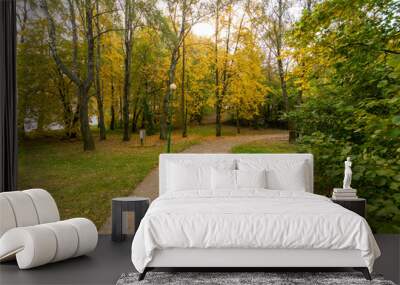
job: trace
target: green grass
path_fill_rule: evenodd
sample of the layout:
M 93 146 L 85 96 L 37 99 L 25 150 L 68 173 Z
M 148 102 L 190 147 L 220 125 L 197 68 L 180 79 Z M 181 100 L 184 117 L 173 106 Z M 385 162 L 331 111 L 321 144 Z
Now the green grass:
M 289 142 L 280 141 L 276 142 L 277 141 L 254 141 L 256 142 L 247 143 L 235 146 L 231 150 L 232 153 L 294 153 L 298 152 L 296 145 L 292 144 L 287 143 Z
M 53 138 L 38 138 L 27 140 L 20 145 L 19 158 L 19 189 L 36 188 L 42 188 L 48 190 L 56 200 L 62 219 L 81 216 L 89 218 L 99 227 L 105 222 L 110 213 L 110 202 L 113 197 L 126 196 L 132 193 L 135 187 L 157 164 L 159 154 L 165 151 L 165 146 L 161 143 L 140 147 L 135 139 L 128 143 L 122 142 L 120 136 L 109 133 L 106 142 L 96 141 L 96 150 L 91 152 L 83 152 L 80 141 L 71 142 Z M 179 141 L 173 145 L 173 151 L 178 152 L 198 142 L 188 139 Z
M 277 129 L 265 129 L 241 128 L 239 135 L 235 126 L 222 124 L 222 136 L 226 136 L 249 135 L 263 134 L 274 133 L 274 134 L 281 133 L 286 133 L 286 131 Z M 202 137 L 214 137 L 216 132 L 215 128 L 215 124 L 208 124 L 204 125 L 190 127 L 188 128 L 188 132 L 189 136 L 194 135 Z

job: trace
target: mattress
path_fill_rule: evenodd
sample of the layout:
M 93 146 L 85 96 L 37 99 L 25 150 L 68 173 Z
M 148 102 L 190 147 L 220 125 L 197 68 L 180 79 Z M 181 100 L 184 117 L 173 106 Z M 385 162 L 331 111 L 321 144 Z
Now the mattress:
M 328 198 L 307 192 L 254 189 L 246 190 L 208 194 L 195 191 L 173 192 L 162 195 L 153 202 L 141 223 L 134 238 L 132 245 L 132 261 L 136 269 L 140 272 L 151 262 L 157 250 L 170 249 L 305 249 L 359 250 L 362 258 L 371 272 L 374 261 L 379 256 L 380 252 L 369 226 L 364 218 L 332 202 Z

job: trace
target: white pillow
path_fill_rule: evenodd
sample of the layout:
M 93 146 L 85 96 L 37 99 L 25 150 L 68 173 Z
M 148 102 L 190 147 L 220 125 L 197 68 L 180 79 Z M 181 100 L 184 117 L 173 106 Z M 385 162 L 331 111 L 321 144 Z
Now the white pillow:
M 306 167 L 305 161 L 287 160 L 276 160 L 248 159 L 240 160 L 238 165 L 240 170 L 249 170 L 253 171 L 262 169 L 266 169 L 267 177 L 267 189 L 275 190 L 301 191 L 305 192 L 307 188 Z
M 237 169 L 237 163 L 236 159 L 217 159 L 207 158 L 207 156 L 203 156 L 205 157 L 201 159 L 197 158 L 200 156 L 196 156 L 198 157 L 194 159 L 190 158 L 179 158 L 167 161 L 167 166 L 168 168 L 170 164 L 175 164 L 182 165 L 185 167 L 212 167 L 218 169 L 233 169 L 231 170 Z
M 269 189 L 283 190 L 294 191 L 300 191 L 305 192 L 306 190 L 305 164 L 306 163 L 301 162 L 299 163 L 295 163 L 287 164 L 283 166 L 277 167 L 272 168 L 267 170 L 267 179 L 268 183 L 267 184 Z
M 237 186 L 239 189 L 242 188 L 267 188 L 267 172 L 264 168 L 263 170 L 256 170 L 252 171 L 248 170 L 238 170 L 236 171 L 237 177 Z
M 236 170 L 228 169 L 222 169 L 212 168 L 212 189 L 217 191 L 220 190 L 230 190 L 228 191 L 236 190 Z
M 200 190 L 211 190 L 211 167 L 203 166 L 190 166 L 179 164 L 173 163 L 169 163 L 168 168 L 168 172 L 167 185 L 168 191 L 177 191 Z

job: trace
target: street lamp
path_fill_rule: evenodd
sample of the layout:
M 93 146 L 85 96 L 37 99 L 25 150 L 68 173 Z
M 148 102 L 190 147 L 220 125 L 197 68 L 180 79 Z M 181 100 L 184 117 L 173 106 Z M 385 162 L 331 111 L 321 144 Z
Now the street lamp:
M 173 96 L 174 91 L 178 88 L 177 87 L 175 83 L 171 83 L 169 87 L 170 89 L 170 97 L 168 103 L 168 125 L 167 144 L 167 153 L 170 153 L 171 151 L 171 145 L 172 127 L 172 112 L 171 103 Z

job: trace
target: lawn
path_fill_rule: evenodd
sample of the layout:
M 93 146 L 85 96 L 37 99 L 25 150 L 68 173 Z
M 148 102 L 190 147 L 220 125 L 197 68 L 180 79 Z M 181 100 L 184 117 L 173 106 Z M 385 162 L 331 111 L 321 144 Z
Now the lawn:
M 287 143 L 289 142 L 283 141 L 254 141 L 256 142 L 247 143 L 235 146 L 231 150 L 232 153 L 293 153 L 298 152 L 296 145 L 292 144 Z
M 269 134 L 276 134 L 280 133 L 285 134 L 288 131 L 276 129 L 266 129 L 260 128 L 258 129 L 241 127 L 239 135 L 235 126 L 229 125 L 222 125 L 222 136 L 231 136 L 246 135 Z M 208 137 L 210 138 L 215 137 L 215 125 L 202 125 L 194 127 L 188 129 L 189 136 L 193 135 L 201 137 Z
M 96 140 L 96 150 L 91 152 L 83 152 L 81 142 L 77 141 L 72 142 L 58 139 L 53 137 L 29 139 L 20 144 L 19 153 L 19 178 L 18 185 L 19 189 L 36 188 L 42 188 L 48 190 L 56 200 L 62 219 L 81 216 L 90 218 L 99 228 L 110 214 L 110 202 L 112 197 L 126 196 L 132 193 L 135 187 L 157 164 L 159 154 L 165 151 L 165 145 L 154 138 L 150 137 L 145 146 L 141 147 L 137 136 L 133 137 L 131 142 L 122 142 L 120 133 L 108 133 L 107 140 L 102 142 Z M 179 139 L 173 146 L 173 152 L 179 152 L 199 141 L 192 139 Z
M 137 134 L 133 135 L 130 142 L 122 142 L 120 130 L 112 132 L 108 132 L 106 141 L 99 141 L 96 136 L 96 151 L 83 152 L 81 142 L 77 140 L 73 141 L 60 139 L 55 133 L 38 136 L 31 136 L 19 144 L 19 178 L 18 189 L 41 188 L 48 190 L 56 200 L 62 219 L 81 216 L 91 219 L 100 228 L 110 214 L 110 201 L 114 197 L 131 195 L 136 186 L 153 168 L 157 166 L 159 153 L 165 152 L 165 142 L 160 141 L 157 134 L 146 138 L 145 146 L 141 146 Z M 180 152 L 192 145 L 197 144 L 202 140 L 215 138 L 215 125 L 209 125 L 189 128 L 189 138 L 181 139 L 180 130 L 174 132 L 172 148 L 173 152 Z M 261 130 L 243 129 L 241 134 L 257 134 L 273 132 L 279 132 L 279 130 Z M 223 136 L 236 135 L 235 127 L 223 126 Z

